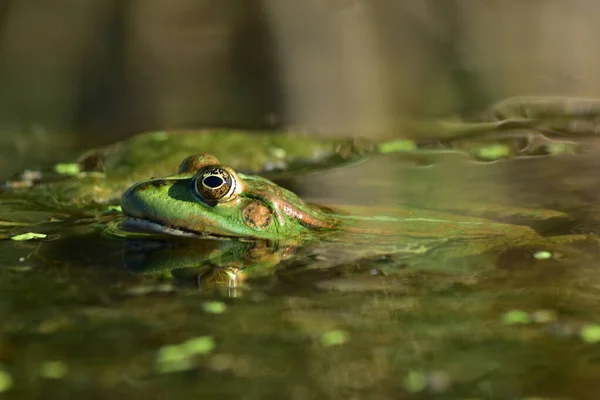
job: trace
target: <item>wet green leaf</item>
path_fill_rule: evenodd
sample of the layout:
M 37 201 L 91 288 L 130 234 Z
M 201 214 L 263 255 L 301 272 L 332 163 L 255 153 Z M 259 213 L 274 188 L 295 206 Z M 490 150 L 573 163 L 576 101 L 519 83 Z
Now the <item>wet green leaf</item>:
M 104 209 L 108 212 L 116 212 L 121 213 L 122 211 L 122 209 L 120 205 L 111 205 L 105 208 L 107 209 Z
M 11 237 L 11 240 L 18 241 L 23 241 L 35 239 L 39 239 L 47 237 L 47 235 L 45 234 L 30 232 L 29 232 L 17 235 Z

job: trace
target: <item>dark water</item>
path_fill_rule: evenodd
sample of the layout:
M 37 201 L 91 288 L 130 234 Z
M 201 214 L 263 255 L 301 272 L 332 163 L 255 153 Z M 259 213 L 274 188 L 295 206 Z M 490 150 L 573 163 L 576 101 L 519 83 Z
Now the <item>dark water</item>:
M 326 204 L 347 203 L 385 207 L 404 205 L 491 217 L 503 222 L 533 226 L 541 236 L 587 234 L 591 236 L 553 250 L 552 258 L 536 257 L 537 248 L 510 243 L 494 251 L 444 262 L 428 254 L 415 260 L 380 249 L 379 243 L 313 244 L 299 247 L 213 240 L 128 241 L 105 238 L 93 224 L 110 220 L 110 214 L 84 221 L 77 217 L 36 227 L 49 235 L 43 240 L 0 242 L 0 387 L 6 396 L 47 398 L 72 396 L 148 398 L 226 397 L 237 398 L 388 398 L 597 399 L 600 369 L 600 275 L 597 235 L 599 214 L 597 209 L 599 157 L 592 152 L 586 155 L 522 159 L 485 164 L 466 161 L 460 156 L 423 168 L 394 156 L 381 157 L 359 164 L 281 182 L 305 196 Z M 232 285 L 235 269 L 227 270 L 228 266 L 254 267 L 244 280 Z M 552 218 L 540 218 L 522 211 L 526 208 L 557 211 Z M 17 228 L 1 227 L 6 236 Z

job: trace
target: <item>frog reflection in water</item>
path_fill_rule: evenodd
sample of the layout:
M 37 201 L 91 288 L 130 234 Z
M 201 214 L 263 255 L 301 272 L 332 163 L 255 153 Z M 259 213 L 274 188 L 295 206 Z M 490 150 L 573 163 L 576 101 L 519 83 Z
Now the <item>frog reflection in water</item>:
M 297 244 L 309 242 L 323 244 L 321 251 L 325 256 L 358 258 L 400 253 L 412 256 L 425 255 L 426 260 L 443 265 L 449 260 L 482 254 L 494 250 L 500 250 L 516 246 L 530 246 L 540 250 L 554 249 L 556 245 L 584 239 L 584 235 L 543 237 L 527 226 L 506 224 L 484 219 L 405 207 L 389 210 L 379 210 L 380 215 L 366 214 L 342 207 L 338 212 L 308 204 L 293 193 L 264 178 L 237 173 L 228 167 L 221 165 L 215 157 L 208 155 L 194 155 L 185 159 L 175 175 L 139 183 L 128 189 L 122 196 L 122 209 L 126 217 L 121 227 L 127 231 L 145 231 L 183 236 L 210 236 L 264 240 Z M 273 266 L 278 261 L 276 257 L 271 259 Z

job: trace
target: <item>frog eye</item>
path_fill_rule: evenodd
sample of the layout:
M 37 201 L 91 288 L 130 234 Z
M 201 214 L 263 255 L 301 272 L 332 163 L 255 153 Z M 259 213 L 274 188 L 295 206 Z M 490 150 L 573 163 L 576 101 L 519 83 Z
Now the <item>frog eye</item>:
M 215 166 L 201 168 L 192 180 L 192 188 L 195 194 L 205 202 L 210 205 L 231 200 L 235 191 L 237 183 L 235 178 L 232 173 L 221 167 Z

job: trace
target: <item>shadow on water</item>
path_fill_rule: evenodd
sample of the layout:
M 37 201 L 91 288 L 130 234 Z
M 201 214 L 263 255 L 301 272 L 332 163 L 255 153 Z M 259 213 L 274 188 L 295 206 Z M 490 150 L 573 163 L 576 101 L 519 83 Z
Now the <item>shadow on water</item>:
M 422 168 L 387 156 L 342 169 L 303 175 L 284 184 L 323 204 L 355 203 L 358 216 L 385 215 L 400 202 L 402 206 L 489 218 L 506 224 L 509 239 L 486 247 L 491 239 L 469 230 L 452 240 L 430 233 L 422 249 L 412 245 L 424 239 L 415 230 L 405 237 L 341 235 L 341 239 L 303 244 L 245 240 L 195 239 L 112 240 L 105 237 L 91 223 L 51 222 L 43 226 L 49 237 L 40 241 L 0 241 L 0 362 L 13 378 L 13 391 L 28 396 L 102 395 L 168 397 L 199 395 L 294 398 L 340 397 L 352 393 L 364 398 L 522 398 L 538 396 L 553 398 L 593 398 L 600 387 L 598 308 L 600 293 L 597 240 L 594 235 L 571 235 L 596 233 L 597 159 L 593 157 L 553 157 L 480 164 L 459 161 Z

